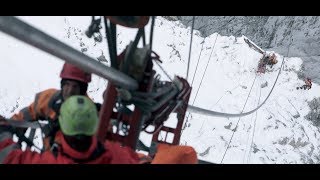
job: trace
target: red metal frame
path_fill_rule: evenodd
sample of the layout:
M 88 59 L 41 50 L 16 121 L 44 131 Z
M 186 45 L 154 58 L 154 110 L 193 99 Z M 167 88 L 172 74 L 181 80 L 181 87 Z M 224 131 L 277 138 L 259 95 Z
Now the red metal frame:
M 100 123 L 98 133 L 98 137 L 100 141 L 104 141 L 106 139 L 119 142 L 123 145 L 131 147 L 132 149 L 136 149 L 136 146 L 139 139 L 139 135 L 145 122 L 143 122 L 142 112 L 139 108 L 135 107 L 131 115 L 128 115 L 121 112 L 115 112 L 114 109 L 116 103 L 117 95 L 116 87 L 113 84 L 109 83 L 104 93 L 104 100 L 101 108 L 100 115 Z M 178 77 L 183 86 L 181 91 L 174 98 L 170 100 L 157 110 L 158 111 L 153 112 L 152 117 L 154 117 L 159 113 L 163 112 L 163 116 L 157 119 L 156 129 L 158 130 L 154 132 L 153 139 L 152 137 L 153 142 L 158 142 L 175 145 L 178 145 L 180 140 L 181 132 L 184 121 L 186 110 L 188 105 L 189 99 L 191 92 L 191 88 L 186 80 L 182 78 Z M 139 85 L 139 92 L 149 92 L 154 79 L 155 72 L 153 69 L 153 63 L 151 59 L 155 57 L 149 57 L 148 60 L 143 79 Z M 178 123 L 175 128 L 164 127 L 163 124 L 167 119 L 169 114 L 173 112 L 174 110 L 177 114 Z M 168 133 L 173 133 L 174 137 L 172 142 L 167 142 L 167 135 L 164 139 L 160 140 L 158 138 L 161 131 Z M 128 133 L 124 135 L 119 133 L 119 124 L 124 124 L 130 126 Z M 110 125 L 111 119 L 117 119 L 118 124 L 115 132 L 113 125 Z M 121 62 L 123 61 L 125 51 L 118 56 L 118 61 Z M 179 101 L 182 104 L 178 104 Z
M 107 133 L 110 133 L 111 129 L 109 129 L 110 121 L 113 114 L 113 110 L 112 110 L 116 101 L 117 92 L 116 91 L 115 86 L 111 83 L 109 82 L 103 96 L 103 103 L 101 107 L 99 116 L 100 122 L 98 131 L 97 135 L 99 140 L 102 142 L 107 138 Z
M 178 95 L 177 100 L 182 101 L 182 105 L 179 106 L 175 111 L 177 114 L 177 118 L 178 122 L 175 128 L 172 128 L 161 125 L 159 128 L 157 127 L 156 126 L 157 131 L 154 134 L 152 140 L 153 142 L 169 144 L 174 145 L 179 145 L 180 141 L 182 127 L 184 122 L 186 110 L 187 108 L 191 92 L 191 88 L 186 80 L 178 77 L 181 82 L 182 80 L 183 84 L 183 88 L 182 92 Z M 174 137 L 172 142 L 168 142 L 168 138 L 167 137 L 168 133 L 173 133 Z M 160 132 L 165 132 L 166 135 L 165 136 L 163 139 L 159 140 L 159 136 Z M 166 105 L 167 104 L 163 105 L 166 106 Z
M 122 113 L 115 112 L 114 109 L 116 102 L 117 92 L 114 85 L 109 83 L 105 91 L 104 96 L 104 100 L 101 108 L 100 115 L 100 123 L 98 133 L 98 137 L 101 142 L 107 139 L 120 142 L 122 145 L 132 147 L 130 148 L 136 149 L 136 145 L 138 140 L 141 129 L 142 123 L 141 125 L 142 118 L 142 114 L 140 109 L 135 107 L 131 116 L 126 115 Z M 138 91 L 143 92 L 148 92 L 150 88 L 155 72 L 152 70 L 153 64 L 150 56 L 148 62 L 145 72 L 143 80 L 140 82 Z M 129 135 L 119 135 L 119 127 L 116 127 L 116 132 L 113 132 L 112 126 L 110 125 L 110 121 L 112 118 L 117 119 L 119 124 L 125 124 L 130 126 L 129 131 Z M 118 56 L 118 62 L 120 62 L 124 59 L 125 51 Z

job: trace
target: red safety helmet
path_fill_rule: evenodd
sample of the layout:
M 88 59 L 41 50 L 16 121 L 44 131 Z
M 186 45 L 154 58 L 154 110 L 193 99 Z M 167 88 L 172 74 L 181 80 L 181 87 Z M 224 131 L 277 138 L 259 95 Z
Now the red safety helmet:
M 60 74 L 60 77 L 64 79 L 68 79 L 80 81 L 86 83 L 92 82 L 91 81 L 91 74 L 86 72 L 85 72 L 79 68 L 71 64 L 67 63 L 66 62 L 63 66 L 63 68 Z

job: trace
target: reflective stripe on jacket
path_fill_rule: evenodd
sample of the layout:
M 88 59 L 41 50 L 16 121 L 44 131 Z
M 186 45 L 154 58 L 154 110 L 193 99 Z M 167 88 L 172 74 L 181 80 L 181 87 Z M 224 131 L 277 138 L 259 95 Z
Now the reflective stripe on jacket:
M 62 103 L 61 95 L 61 91 L 59 91 L 55 89 L 50 89 L 37 93 L 34 102 L 29 105 L 29 106 L 24 108 L 18 113 L 12 116 L 12 119 L 17 120 L 30 120 L 28 121 L 37 120 L 53 120 L 57 119 L 57 114 L 59 110 Z

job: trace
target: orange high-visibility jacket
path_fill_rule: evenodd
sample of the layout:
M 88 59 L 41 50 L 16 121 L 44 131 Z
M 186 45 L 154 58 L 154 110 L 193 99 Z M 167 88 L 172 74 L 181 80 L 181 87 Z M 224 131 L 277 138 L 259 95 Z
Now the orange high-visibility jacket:
M 145 155 L 141 153 L 137 153 L 140 159 L 140 164 L 198 164 L 198 160 L 196 151 L 190 146 L 176 145 L 172 145 L 161 143 L 157 144 L 157 149 L 156 153 L 153 158 L 148 155 Z
M 197 164 L 198 162 L 197 154 L 195 150 L 191 146 L 175 145 L 171 145 L 159 143 L 157 148 L 157 152 L 151 163 L 152 164 Z
M 18 113 L 13 115 L 12 118 L 13 120 L 24 121 L 47 120 L 50 121 L 57 121 L 58 117 L 57 118 L 62 103 L 63 101 L 61 91 L 56 89 L 48 89 L 43 91 L 36 94 L 34 102 L 33 102 L 28 106 L 24 108 Z M 50 138 L 55 138 L 53 137 L 46 137 L 44 140 L 44 146 L 46 150 L 50 149 Z M 47 133 L 46 131 L 45 134 Z
M 131 149 L 127 147 L 123 147 L 118 143 L 111 142 L 107 141 L 103 144 L 99 144 L 97 138 L 93 136 L 92 142 L 90 148 L 85 152 L 79 152 L 73 149 L 64 139 L 60 131 L 56 136 L 60 136 L 61 141 L 60 148 L 58 148 L 56 155 L 50 151 L 46 151 L 40 154 L 36 152 L 31 152 L 29 148 L 25 151 L 22 151 L 19 145 L 12 141 L 12 134 L 9 132 L 2 131 L 4 132 L 0 132 L 0 163 L 7 164 L 76 164 L 80 163 L 97 164 L 139 164 L 139 159 L 136 153 Z
M 37 120 L 56 120 L 57 118 L 57 113 L 59 110 L 62 103 L 62 98 L 61 91 L 54 89 L 49 89 L 44 91 L 43 91 L 36 94 L 35 100 L 29 106 L 24 108 L 18 113 L 12 116 L 12 119 L 17 120 L 26 120 L 30 121 Z

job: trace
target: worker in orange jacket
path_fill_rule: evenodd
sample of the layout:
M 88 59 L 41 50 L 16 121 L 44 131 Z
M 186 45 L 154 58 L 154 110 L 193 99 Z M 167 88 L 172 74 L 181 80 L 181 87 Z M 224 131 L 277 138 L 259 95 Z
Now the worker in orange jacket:
M 86 95 L 88 84 L 91 80 L 91 74 L 87 73 L 75 66 L 71 64 L 65 63 L 62 70 L 60 74 L 61 80 L 61 90 L 53 89 L 49 89 L 41 92 L 37 94 L 33 103 L 27 107 L 22 109 L 19 113 L 14 115 L 11 119 L 18 120 L 25 120 L 29 121 L 38 120 L 47 120 L 53 124 L 53 128 L 49 132 L 44 140 L 45 150 L 49 150 L 54 143 L 58 143 L 62 141 L 61 136 L 55 136 L 59 129 L 57 121 L 60 110 L 61 104 L 69 97 L 73 95 Z M 158 150 L 154 158 L 148 157 L 141 155 L 141 162 L 146 158 L 148 159 L 148 163 L 165 164 L 178 164 L 182 163 L 191 164 L 197 163 L 197 156 L 195 151 L 192 147 L 188 146 L 177 146 L 162 144 L 158 144 Z M 99 111 L 100 105 L 101 104 L 96 104 Z
M 157 148 L 157 152 L 153 158 L 135 152 L 131 149 L 127 147 L 122 147 L 119 143 L 108 141 L 108 140 L 103 143 L 97 141 L 95 134 L 98 127 L 99 121 L 96 108 L 93 102 L 88 98 L 84 96 L 72 96 L 65 101 L 61 107 L 61 112 L 59 116 L 59 122 L 61 130 L 55 135 L 61 140 L 54 144 L 56 148 L 50 151 L 46 151 L 39 154 L 28 149 L 26 151 L 22 151 L 19 145 L 12 141 L 12 133 L 6 121 L 0 120 L 0 163 L 29 164 L 42 164 L 46 163 L 55 164 L 55 163 L 62 164 L 86 163 L 99 164 L 125 164 L 130 163 L 173 164 L 194 164 L 198 162 L 196 152 L 192 147 L 186 146 L 174 146 L 160 143 Z
M 118 143 L 108 141 L 102 142 L 104 143 L 98 141 L 95 135 L 98 128 L 99 122 L 98 113 L 95 105 L 88 97 L 76 95 L 69 98 L 61 105 L 61 113 L 58 119 L 61 130 L 57 133 L 57 137 L 61 140 L 56 146 L 58 147 L 53 151 L 46 151 L 40 154 L 39 153 L 30 151 L 30 149 L 26 149 L 26 151 L 22 151 L 20 146 L 12 141 L 12 131 L 6 123 L 6 121 L 0 121 L 0 163 L 15 164 L 77 164 L 81 163 L 96 164 L 139 164 L 139 158 L 133 150 L 127 147 L 123 147 Z
M 267 64 L 270 65 L 271 69 L 275 63 L 276 65 L 278 61 L 274 53 L 269 57 L 268 62 Z
M 88 82 L 91 82 L 91 74 L 86 72 L 75 66 L 71 64 L 65 63 L 62 70 L 60 74 L 61 80 L 61 90 L 53 89 L 48 89 L 41 92 L 37 93 L 34 101 L 28 106 L 24 108 L 18 113 L 12 116 L 12 120 L 27 121 L 44 120 L 48 120 L 51 125 L 52 123 L 51 129 L 45 133 L 48 137 L 44 139 L 44 143 L 45 149 L 49 149 L 54 140 L 55 132 L 59 129 L 57 121 L 60 109 L 61 104 L 69 97 L 73 95 L 87 95 Z M 99 111 L 100 104 L 96 103 L 97 107 Z
M 305 81 L 306 90 L 307 88 L 308 90 L 311 89 L 312 85 L 312 82 L 310 78 L 307 78 Z

